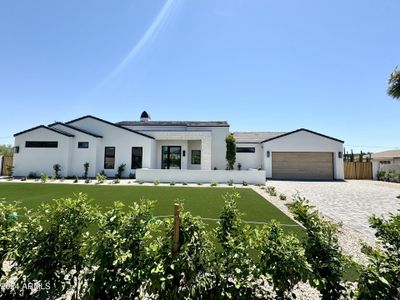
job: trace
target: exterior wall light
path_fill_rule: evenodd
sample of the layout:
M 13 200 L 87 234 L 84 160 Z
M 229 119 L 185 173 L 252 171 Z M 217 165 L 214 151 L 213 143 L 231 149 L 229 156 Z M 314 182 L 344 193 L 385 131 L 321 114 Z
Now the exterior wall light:
M 342 158 L 343 157 L 343 153 L 342 152 L 338 152 L 338 158 Z
M 185 150 L 181 151 L 183 152 L 182 155 L 184 158 L 186 154 L 186 151 Z
M 270 151 L 266 151 L 266 155 L 269 159 L 270 155 Z

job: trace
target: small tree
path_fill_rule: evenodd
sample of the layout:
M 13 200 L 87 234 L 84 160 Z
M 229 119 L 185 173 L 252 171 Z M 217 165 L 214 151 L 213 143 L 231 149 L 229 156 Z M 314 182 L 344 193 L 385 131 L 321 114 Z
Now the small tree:
M 83 166 L 84 166 L 84 177 L 86 180 L 88 176 L 89 166 L 89 162 L 85 162 Z
M 61 169 L 61 168 L 60 164 L 55 164 L 54 166 L 53 164 L 54 174 L 56 178 L 57 178 L 61 177 L 59 176 Z
M 125 170 L 126 164 L 122 164 L 118 166 L 117 175 L 116 173 L 115 177 L 121 179 L 122 177 L 122 175 Z
M 226 146 L 226 153 L 227 169 L 229 170 L 233 170 L 236 159 L 236 141 L 233 135 L 234 134 L 230 134 L 225 137 Z

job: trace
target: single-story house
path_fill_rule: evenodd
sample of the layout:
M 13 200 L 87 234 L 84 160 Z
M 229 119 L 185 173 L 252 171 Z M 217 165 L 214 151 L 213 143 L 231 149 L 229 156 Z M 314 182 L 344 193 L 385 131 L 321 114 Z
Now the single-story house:
M 389 151 L 378 152 L 371 155 L 373 170 L 373 178 L 377 180 L 377 177 L 378 171 L 391 170 L 400 170 L 400 150 L 387 150 Z
M 343 141 L 306 129 L 300 129 L 289 132 L 233 132 L 237 143 L 235 171 L 226 171 L 226 150 L 225 137 L 230 133 L 227 121 L 152 121 L 148 113 L 143 111 L 139 121 L 123 121 L 114 123 L 89 115 L 63 123 L 57 122 L 47 125 L 41 125 L 15 134 L 14 176 L 26 176 L 31 172 L 53 174 L 53 164 L 60 164 L 62 176 L 82 176 L 84 163 L 89 162 L 89 176 L 93 177 L 103 169 L 108 177 L 117 174 L 118 165 L 126 164 L 125 176 L 135 172 L 137 180 L 184 181 L 191 182 L 211 180 L 222 182 L 231 179 L 237 182 L 259 182 L 265 178 L 309 180 L 340 180 L 344 179 L 343 168 Z

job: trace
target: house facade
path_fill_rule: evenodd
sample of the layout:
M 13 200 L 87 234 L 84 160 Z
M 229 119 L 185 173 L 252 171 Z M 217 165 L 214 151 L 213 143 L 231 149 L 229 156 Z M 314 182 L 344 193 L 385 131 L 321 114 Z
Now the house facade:
M 377 152 L 371 155 L 373 172 L 373 178 L 376 179 L 379 171 L 394 170 L 400 170 L 400 150 L 389 150 L 387 151 Z
M 143 112 L 138 121 L 125 121 L 114 123 L 89 115 L 63 123 L 59 122 L 47 125 L 41 125 L 15 134 L 14 176 L 26 176 L 31 172 L 53 174 L 53 164 L 61 165 L 61 176 L 82 176 L 84 172 L 83 166 L 87 161 L 90 165 L 88 176 L 93 177 L 103 169 L 107 176 L 113 177 L 117 173 L 118 165 L 126 164 L 124 177 L 132 172 L 146 180 L 161 178 L 165 181 L 207 181 L 215 177 L 221 181 L 232 177 L 236 181 L 245 180 L 254 181 L 252 175 L 261 178 L 292 179 L 317 180 L 343 180 L 343 141 L 305 129 L 300 129 L 290 132 L 234 132 L 237 148 L 235 171 L 225 171 L 226 165 L 225 156 L 226 152 L 225 137 L 230 133 L 227 121 L 152 121 L 147 112 Z

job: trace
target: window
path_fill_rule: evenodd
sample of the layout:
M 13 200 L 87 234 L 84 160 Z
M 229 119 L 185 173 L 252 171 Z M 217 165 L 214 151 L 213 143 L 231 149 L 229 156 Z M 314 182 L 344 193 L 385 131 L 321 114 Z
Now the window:
M 28 148 L 57 148 L 58 146 L 58 142 L 56 141 L 26 141 L 25 143 L 25 147 Z
M 19 153 L 19 146 L 15 146 L 14 149 L 14 153 L 17 153 L 15 154 Z
M 255 147 L 237 147 L 236 150 L 237 153 L 255 153 Z
M 78 148 L 89 148 L 89 142 L 78 142 Z
M 132 147 L 132 154 L 131 169 L 138 169 L 142 168 L 142 164 L 143 148 L 141 147 Z
M 380 161 L 380 164 L 391 164 L 391 161 Z
M 192 164 L 196 165 L 201 164 L 201 150 L 192 150 L 191 153 L 191 164 Z
M 104 169 L 114 169 L 115 161 L 115 147 L 105 147 L 105 152 L 104 165 Z

